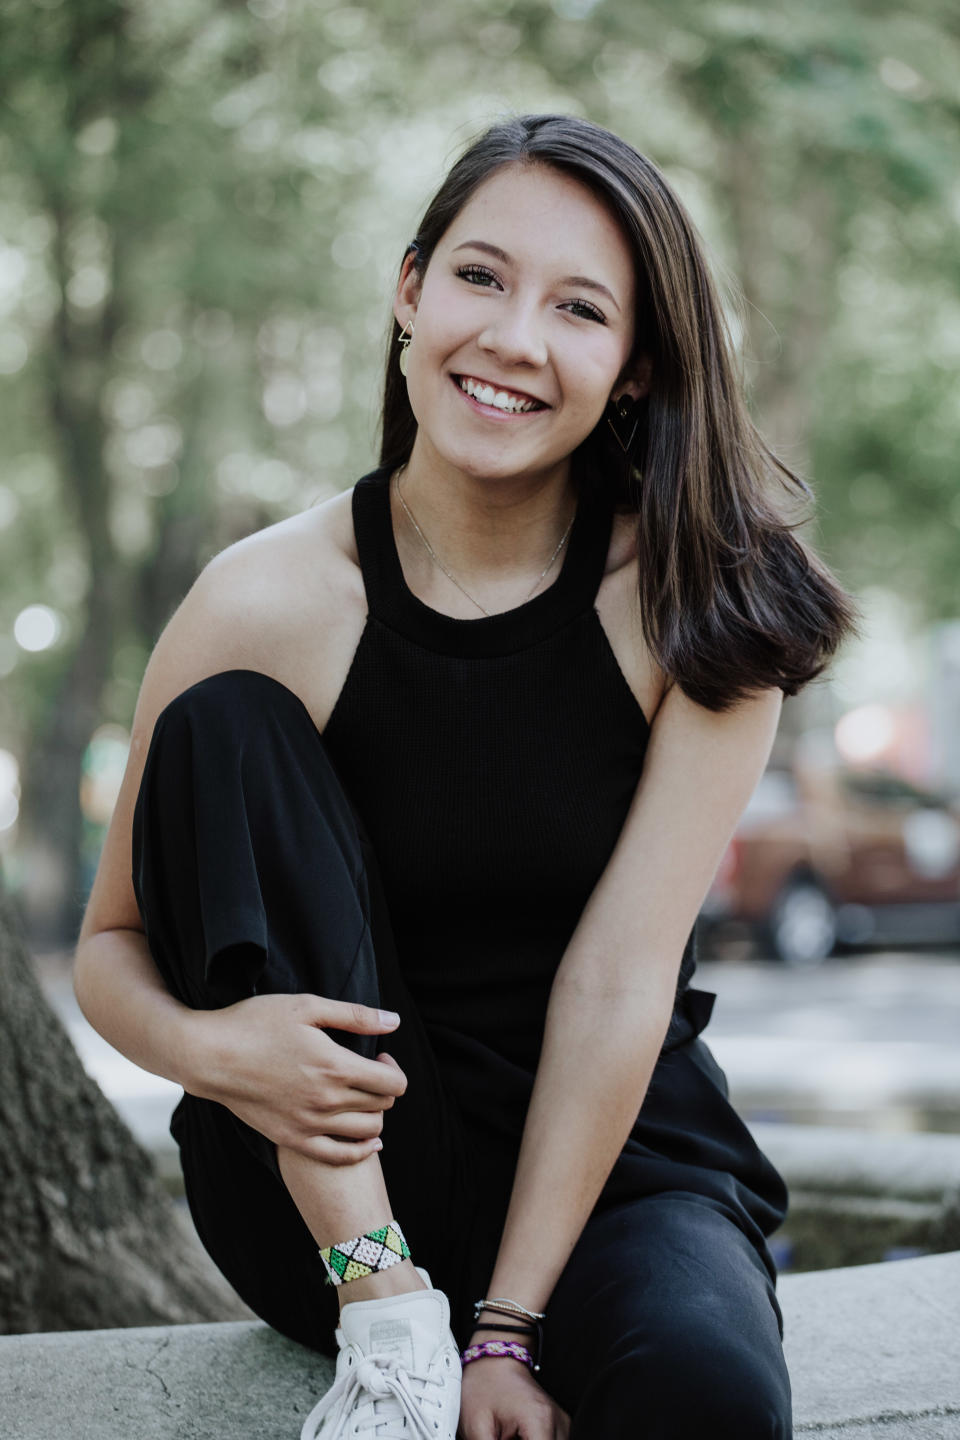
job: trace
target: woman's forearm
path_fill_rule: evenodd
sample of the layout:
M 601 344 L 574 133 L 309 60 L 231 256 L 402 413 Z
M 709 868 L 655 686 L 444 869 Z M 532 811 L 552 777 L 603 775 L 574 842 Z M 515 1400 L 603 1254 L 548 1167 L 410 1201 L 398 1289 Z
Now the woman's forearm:
M 190 1009 L 167 991 L 154 964 L 142 931 L 114 928 L 84 937 L 76 952 L 75 989 L 83 1012 L 102 1036 L 139 1066 L 180 1084 L 188 1094 L 226 1106 L 241 1121 L 276 1144 L 298 1151 L 309 1159 L 339 1166 L 357 1164 L 374 1154 L 383 1112 L 407 1086 L 400 1066 L 362 1058 L 327 1035 L 328 1028 L 378 1036 L 394 1029 L 379 1009 L 304 993 L 274 993 L 250 996 L 216 1009 Z
M 628 985 L 614 967 L 588 961 L 568 953 L 556 976 L 548 1008 L 544 1041 L 526 1121 L 507 1219 L 487 1294 L 508 1296 L 537 1311 L 543 1310 L 637 1117 L 668 1028 L 674 993 L 661 975 L 638 985 Z
M 121 1053 L 142 1068 L 176 1083 L 195 1094 L 201 1094 L 203 1087 L 197 1062 L 204 1050 L 201 1038 L 206 1013 L 192 1010 L 168 992 L 153 962 L 144 932 L 130 929 L 111 929 L 92 934 L 78 945 L 74 966 L 74 987 L 80 1008 L 93 1028 Z

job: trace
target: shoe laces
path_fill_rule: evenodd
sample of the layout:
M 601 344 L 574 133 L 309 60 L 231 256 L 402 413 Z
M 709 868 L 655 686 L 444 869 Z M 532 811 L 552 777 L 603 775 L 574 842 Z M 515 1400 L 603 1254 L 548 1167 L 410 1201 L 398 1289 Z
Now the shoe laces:
M 397 1364 L 395 1357 L 373 1353 L 354 1363 L 339 1377 L 306 1418 L 300 1440 L 316 1440 L 323 1423 L 329 1420 L 332 1424 L 326 1433 L 334 1440 L 347 1436 L 367 1434 L 376 1436 L 378 1440 L 436 1440 L 443 1406 L 442 1394 L 427 1393 L 432 1389 L 442 1391 L 445 1381 L 433 1374 L 414 1371 Z M 427 1418 L 422 1408 L 425 1404 L 437 1410 L 437 1420 Z

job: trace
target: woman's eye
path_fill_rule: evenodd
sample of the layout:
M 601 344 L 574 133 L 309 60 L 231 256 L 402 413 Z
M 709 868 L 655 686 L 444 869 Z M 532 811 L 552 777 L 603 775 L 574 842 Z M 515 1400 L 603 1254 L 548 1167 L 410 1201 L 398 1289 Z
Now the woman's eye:
M 588 318 L 606 325 L 606 318 L 602 312 L 595 306 L 588 302 L 581 300 L 570 301 L 570 308 L 583 318 Z
M 456 275 L 467 280 L 471 283 L 483 285 L 498 284 L 497 276 L 485 266 L 472 264 L 457 268 Z
M 500 285 L 500 281 L 494 272 L 487 267 L 477 264 L 469 264 L 455 269 L 456 277 L 465 279 L 468 283 L 487 288 Z M 577 299 L 567 303 L 566 307 L 580 318 L 585 318 L 606 325 L 606 318 L 602 311 L 591 303 L 581 299 Z

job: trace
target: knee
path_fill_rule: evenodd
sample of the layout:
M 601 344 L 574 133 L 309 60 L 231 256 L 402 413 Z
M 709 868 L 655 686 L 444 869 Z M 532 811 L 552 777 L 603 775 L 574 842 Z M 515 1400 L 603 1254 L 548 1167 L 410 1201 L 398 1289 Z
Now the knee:
M 219 802 L 228 804 L 226 797 L 249 788 L 254 799 L 272 793 L 270 781 L 282 782 L 288 775 L 301 773 L 306 762 L 312 775 L 324 760 L 321 738 L 302 700 L 282 683 L 259 671 L 235 669 L 215 673 L 198 681 L 174 697 L 158 715 L 145 765 L 144 782 L 156 806 L 183 802 L 184 794 L 216 794 Z
M 676 1436 L 699 1436 L 713 1440 L 789 1440 L 792 1432 L 790 1392 L 782 1351 L 769 1355 L 757 1354 L 738 1337 L 714 1337 L 711 1347 L 691 1351 L 689 1345 L 672 1357 L 671 1387 L 681 1422 L 671 1433 Z
M 790 1387 L 781 1349 L 759 1355 L 743 1338 L 703 1327 L 672 1334 L 668 1331 L 627 1346 L 606 1372 L 600 1386 L 610 1417 L 597 1432 L 613 1440 L 714 1440 L 790 1440 L 792 1429 Z
M 243 677 L 252 672 L 232 671 L 217 673 L 194 683 L 170 700 L 157 717 L 145 766 L 144 777 L 146 786 L 155 785 L 157 802 L 162 804 L 174 785 L 177 796 L 182 800 L 185 787 L 190 788 L 195 776 L 198 780 L 207 772 L 211 761 L 222 763 L 227 753 L 236 753 L 242 725 L 249 710 L 250 687 Z
M 212 674 L 194 683 L 171 700 L 158 717 L 158 730 L 169 736 L 195 735 L 214 729 L 220 742 L 233 736 L 238 739 L 266 718 L 279 715 L 286 718 L 292 713 L 305 713 L 303 705 L 297 696 L 280 682 L 261 672 L 242 669 L 232 669 Z

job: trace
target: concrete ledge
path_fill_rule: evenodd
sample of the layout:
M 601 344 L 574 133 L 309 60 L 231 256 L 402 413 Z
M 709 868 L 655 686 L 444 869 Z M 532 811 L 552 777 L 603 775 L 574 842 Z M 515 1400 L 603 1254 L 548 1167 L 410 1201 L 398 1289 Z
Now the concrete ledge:
M 748 1126 L 759 1145 L 782 1172 L 790 1189 L 924 1201 L 942 1201 L 945 1195 L 960 1194 L 960 1134 L 906 1131 L 902 1132 L 875 1131 L 852 1127 L 754 1122 Z
M 0 1338 L 0 1433 L 14 1440 L 132 1440 L 296 1440 L 306 1414 L 333 1381 L 333 1362 L 302 1348 L 258 1322 L 227 1323 L 41 1334 Z
M 880 1440 L 959 1440 L 960 1421 L 960 1251 L 909 1260 L 784 1276 L 777 1284 L 784 1316 L 784 1346 L 794 1390 L 795 1425 L 798 1432 L 813 1432 L 825 1438 L 875 1436 Z
M 260 1322 L 0 1337 L 0 1433 L 14 1440 L 47 1440 L 54 1435 L 87 1440 L 296 1440 L 304 1416 L 332 1380 L 332 1364 L 276 1334 Z M 958 1440 L 960 1430 L 960 1256 L 959 1252 L 885 1264 L 784 1276 L 778 1286 L 785 1322 L 785 1349 L 793 1383 L 795 1432 L 833 1440 Z

